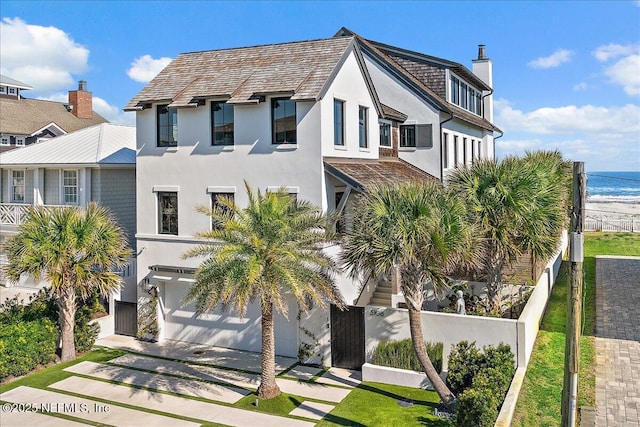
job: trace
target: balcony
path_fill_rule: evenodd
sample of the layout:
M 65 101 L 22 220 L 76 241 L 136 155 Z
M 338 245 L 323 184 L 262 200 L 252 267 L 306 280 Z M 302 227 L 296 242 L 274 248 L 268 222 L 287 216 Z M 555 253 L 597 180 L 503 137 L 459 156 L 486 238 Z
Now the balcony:
M 0 226 L 17 226 L 25 222 L 29 209 L 32 205 L 28 204 L 8 203 L 0 203 Z M 49 205 L 44 205 L 45 209 L 50 209 L 62 207 L 66 207 L 67 206 Z

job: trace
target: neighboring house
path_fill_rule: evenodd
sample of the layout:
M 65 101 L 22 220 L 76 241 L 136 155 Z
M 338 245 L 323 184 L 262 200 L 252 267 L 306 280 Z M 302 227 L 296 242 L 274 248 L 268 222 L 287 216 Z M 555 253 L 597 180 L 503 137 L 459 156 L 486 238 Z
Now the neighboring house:
M 35 142 L 55 137 L 98 124 L 107 122 L 103 117 L 92 110 L 92 93 L 87 91 L 86 81 L 80 81 L 78 90 L 68 92 L 68 103 L 23 98 L 21 91 L 32 89 L 30 86 L 0 74 L 0 152 L 26 146 Z
M 231 195 L 241 207 L 247 203 L 243 180 L 264 192 L 280 187 L 329 211 L 350 212 L 355 194 L 365 191 L 372 183 L 441 180 L 453 166 L 495 156 L 493 132 L 499 130 L 490 122 L 492 105 L 491 62 L 482 54 L 474 63 L 474 72 L 457 63 L 369 41 L 344 29 L 327 39 L 180 54 L 127 104 L 124 110 L 137 112 L 137 220 L 139 304 L 145 304 L 147 293 L 159 295 L 159 339 L 175 339 L 260 352 L 260 307 L 252 304 L 243 318 L 219 310 L 196 318 L 192 305 L 184 305 L 182 299 L 193 282 L 193 273 L 200 260 L 181 258 L 188 249 L 201 242 L 193 236 L 211 227 L 211 219 L 195 211 L 196 206 L 212 206 L 220 194 Z M 309 316 L 297 316 L 297 307 L 291 302 L 288 319 L 276 316 L 276 353 L 295 357 L 301 349 L 313 348 L 316 363 L 341 365 L 329 342 L 337 337 L 337 313 L 317 309 Z M 366 306 L 376 289 L 374 282 L 361 294 L 359 283 L 341 275 L 337 281 L 348 304 Z M 337 224 L 338 231 L 350 225 L 341 220 Z M 334 254 L 340 250 L 334 247 L 327 250 Z
M 136 205 L 135 182 L 135 127 L 103 123 L 51 139 L 39 142 L 18 150 L 0 153 L 0 243 L 8 236 L 15 234 L 17 227 L 24 219 L 29 206 L 37 205 L 52 206 L 84 206 L 93 201 L 110 209 L 118 223 L 124 228 L 131 247 L 135 250 Z M 129 279 L 132 285 L 124 288 L 117 298 L 124 301 L 135 301 L 135 279 Z M 130 278 L 135 276 L 135 264 L 133 261 L 123 274 Z M 3 278 L 0 283 L 7 285 Z

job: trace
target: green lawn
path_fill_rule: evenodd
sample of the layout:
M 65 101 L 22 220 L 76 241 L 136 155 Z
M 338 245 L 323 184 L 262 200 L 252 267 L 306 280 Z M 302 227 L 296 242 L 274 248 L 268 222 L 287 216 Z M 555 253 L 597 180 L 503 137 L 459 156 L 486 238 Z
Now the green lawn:
M 541 325 L 515 412 L 513 426 L 527 426 L 531 425 L 548 426 L 560 426 L 561 416 L 561 394 L 563 383 L 565 332 L 565 316 L 567 292 L 569 280 L 567 265 L 565 263 L 552 293 Z M 585 241 L 584 278 L 584 316 L 583 335 L 581 339 L 581 359 L 578 402 L 578 406 L 595 406 L 595 350 L 594 346 L 595 310 L 595 255 L 631 255 L 640 256 L 640 234 L 622 233 L 586 233 Z

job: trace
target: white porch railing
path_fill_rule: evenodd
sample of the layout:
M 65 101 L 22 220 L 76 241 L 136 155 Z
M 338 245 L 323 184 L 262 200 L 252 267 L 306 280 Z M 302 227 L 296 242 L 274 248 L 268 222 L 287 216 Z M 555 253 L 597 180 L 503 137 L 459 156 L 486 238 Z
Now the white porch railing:
M 25 222 L 29 209 L 34 205 L 27 204 L 5 203 L 0 203 L 0 225 L 8 226 L 7 225 L 17 226 Z M 44 209 L 49 209 L 62 207 L 66 207 L 68 206 L 48 205 L 44 205 Z

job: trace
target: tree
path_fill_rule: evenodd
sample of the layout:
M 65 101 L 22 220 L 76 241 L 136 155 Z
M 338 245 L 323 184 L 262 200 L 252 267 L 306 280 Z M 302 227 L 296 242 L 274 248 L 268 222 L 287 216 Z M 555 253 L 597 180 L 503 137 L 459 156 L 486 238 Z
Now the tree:
M 114 270 L 125 265 L 128 261 L 131 254 L 122 230 L 115 222 L 106 208 L 91 203 L 86 208 L 72 207 L 47 208 L 43 206 L 30 207 L 26 222 L 18 227 L 17 234 L 9 239 L 5 246 L 8 257 L 7 277 L 12 281 L 17 281 L 23 273 L 38 281 L 43 280 L 47 281 L 58 306 L 62 362 L 72 360 L 76 357 L 74 338 L 74 327 L 78 294 L 81 299 L 86 299 L 96 290 L 103 295 L 107 295 L 121 287 L 122 279 Z
M 436 183 L 410 183 L 375 187 L 362 196 L 354 210 L 353 226 L 346 234 L 343 241 L 343 261 L 350 270 L 352 277 L 376 278 L 398 268 L 400 273 L 401 289 L 407 304 L 412 342 L 421 366 L 445 405 L 452 408 L 456 398 L 440 378 L 425 350 L 421 318 L 421 313 L 427 283 L 431 284 L 436 292 L 446 287 L 446 274 L 461 264 L 474 265 L 478 254 L 475 248 L 473 227 L 466 222 L 465 207 L 462 201 L 454 197 L 443 187 Z
M 469 168 L 458 168 L 449 176 L 448 183 L 452 190 L 468 203 L 468 209 L 473 221 L 480 227 L 484 240 L 483 271 L 486 276 L 489 310 L 497 313 L 500 309 L 503 284 L 502 270 L 507 264 L 515 261 L 520 254 L 529 253 L 539 259 L 546 259 L 556 251 L 559 244 L 562 228 L 566 224 L 567 182 L 566 174 L 568 169 L 558 152 L 528 153 L 525 158 L 510 156 L 501 161 L 489 160 L 479 161 Z
M 232 308 L 243 316 L 249 303 L 259 301 L 262 313 L 262 349 L 261 382 L 257 392 L 260 398 L 269 399 L 281 393 L 275 381 L 275 354 L 273 308 L 287 317 L 287 296 L 293 296 L 302 311 L 308 311 L 314 304 L 325 307 L 329 301 L 343 307 L 344 303 L 340 292 L 333 282 L 333 274 L 337 269 L 335 262 L 322 251 L 329 238 L 325 230 L 329 222 L 319 209 L 308 202 L 295 200 L 283 188 L 276 192 L 254 193 L 245 181 L 248 198 L 248 206 L 242 210 L 232 199 L 221 197 L 218 201 L 219 205 L 212 209 L 198 208 L 202 212 L 211 215 L 214 226 L 212 230 L 199 233 L 198 237 L 209 241 L 188 251 L 184 257 L 205 257 L 195 272 L 195 282 L 185 297 L 185 302 L 195 302 L 196 312 L 200 314 L 212 310 L 219 305 L 223 309 Z

